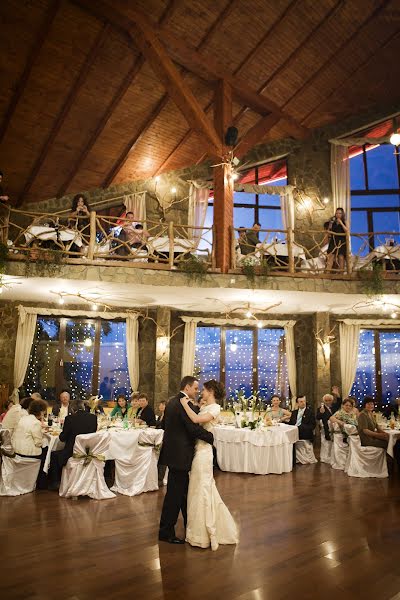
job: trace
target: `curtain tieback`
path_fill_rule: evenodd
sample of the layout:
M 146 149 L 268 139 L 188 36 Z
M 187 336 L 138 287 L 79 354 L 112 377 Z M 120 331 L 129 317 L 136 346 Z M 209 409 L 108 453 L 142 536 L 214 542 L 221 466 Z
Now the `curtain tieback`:
M 157 455 L 159 455 L 161 448 L 161 444 L 157 444 L 142 442 L 138 442 L 138 445 L 142 447 L 152 447 L 155 451 Z

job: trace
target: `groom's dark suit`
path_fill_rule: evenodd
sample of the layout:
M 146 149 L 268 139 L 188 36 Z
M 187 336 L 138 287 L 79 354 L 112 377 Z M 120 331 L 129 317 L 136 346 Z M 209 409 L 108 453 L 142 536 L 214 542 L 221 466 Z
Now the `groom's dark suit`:
M 195 424 L 190 420 L 181 404 L 179 399 L 184 395 L 180 393 L 169 401 L 165 410 L 165 425 L 163 443 L 160 455 L 159 464 L 169 467 L 167 490 L 164 500 L 161 516 L 159 535 L 160 539 L 169 540 L 175 537 L 175 525 L 181 510 L 186 526 L 187 514 L 187 495 L 189 480 L 189 474 L 193 458 L 196 439 L 201 439 L 212 445 L 213 441 L 213 434 L 199 425 Z

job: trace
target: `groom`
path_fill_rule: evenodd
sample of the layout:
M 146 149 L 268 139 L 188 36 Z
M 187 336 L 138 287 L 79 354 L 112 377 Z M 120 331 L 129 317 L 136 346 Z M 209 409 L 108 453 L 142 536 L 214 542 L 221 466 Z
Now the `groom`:
M 183 544 L 185 540 L 175 537 L 175 526 L 181 510 L 185 526 L 187 521 L 187 496 L 189 480 L 189 474 L 194 454 L 195 439 L 201 439 L 212 445 L 213 441 L 213 434 L 199 425 L 192 423 L 181 404 L 180 399 L 185 396 L 192 400 L 196 399 L 199 389 L 198 379 L 191 376 L 187 376 L 182 379 L 180 387 L 180 393 L 169 401 L 165 410 L 165 426 L 163 443 L 160 455 L 159 464 L 169 468 L 167 489 L 162 509 L 159 533 L 159 540 L 174 544 Z M 197 409 L 189 402 L 192 409 Z

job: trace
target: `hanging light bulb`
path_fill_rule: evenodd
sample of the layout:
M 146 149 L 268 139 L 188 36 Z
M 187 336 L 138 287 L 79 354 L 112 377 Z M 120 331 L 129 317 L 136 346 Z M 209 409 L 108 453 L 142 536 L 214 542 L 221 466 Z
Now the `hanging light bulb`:
M 176 194 L 177 190 L 176 187 L 172 187 L 170 191 L 172 195 L 173 194 Z
M 246 312 L 246 316 L 247 318 L 251 318 L 253 316 L 251 311 L 249 310 Z
M 257 327 L 261 329 L 263 326 L 262 322 L 260 321 L 257 322 Z
M 233 181 L 234 181 L 238 180 L 239 176 L 239 174 L 237 172 L 233 171 L 231 176 Z
M 328 197 L 325 197 L 323 198 L 323 202 L 326 206 L 329 202 L 329 198 Z
M 235 339 L 230 345 L 230 349 L 232 352 L 236 352 L 237 350 L 237 344 Z
M 63 305 L 65 302 L 64 298 L 62 297 L 64 296 L 60 296 L 58 301 L 60 305 Z
M 391 314 L 391 318 L 395 319 L 397 318 L 397 314 L 396 312 L 392 312 Z
M 393 132 L 389 140 L 391 144 L 395 146 L 399 146 L 400 144 L 400 133 L 396 132 Z
M 92 309 L 95 310 L 97 310 L 98 306 L 96 303 L 93 303 L 92 305 Z
M 84 342 L 84 346 L 88 348 L 92 346 L 92 340 L 89 338 L 85 338 Z

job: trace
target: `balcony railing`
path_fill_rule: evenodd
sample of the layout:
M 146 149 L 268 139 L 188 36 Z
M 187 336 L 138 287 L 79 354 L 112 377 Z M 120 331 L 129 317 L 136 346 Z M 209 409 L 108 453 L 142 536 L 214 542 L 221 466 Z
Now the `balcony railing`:
M 22 211 L 1 206 L 0 227 L 1 241 L 9 247 L 9 260 L 36 261 L 52 261 L 56 257 L 58 262 L 99 264 L 112 266 L 119 265 L 141 268 L 174 270 L 182 267 L 189 259 L 203 264 L 204 270 L 218 272 L 216 257 L 216 239 L 214 227 L 195 228 L 181 224 L 149 221 L 142 223 L 144 230 L 133 230 L 125 218 L 100 215 L 92 210 L 89 216 L 72 219 L 64 214 L 60 215 Z M 232 228 L 230 232 L 231 240 L 231 258 L 230 271 L 238 273 L 247 271 L 250 267 L 255 275 L 284 275 L 308 277 L 330 277 L 346 279 L 359 277 L 359 272 L 371 273 L 376 266 L 385 271 L 385 278 L 399 277 L 400 269 L 400 235 L 392 232 L 356 233 L 335 234 L 336 246 L 342 245 L 341 252 L 329 246 L 332 236 L 327 230 L 297 229 L 263 229 L 258 232 L 258 238 L 248 239 L 245 230 Z M 339 260 L 338 254 L 343 254 L 343 259 Z
M 215 258 L 214 227 L 197 228 L 176 224 L 172 222 L 164 223 L 149 221 L 141 223 L 136 220 L 133 224 L 119 217 L 103 216 L 91 211 L 89 217 L 79 217 L 72 219 L 66 216 L 42 213 L 37 213 L 8 209 L 1 226 L 2 241 L 9 246 L 9 256 L 11 260 L 45 260 L 57 256 L 66 262 L 84 262 L 114 265 L 115 261 L 126 266 L 172 269 L 178 268 L 190 258 L 201 262 L 208 271 L 216 268 Z M 136 225 L 142 225 L 142 229 L 135 229 Z

